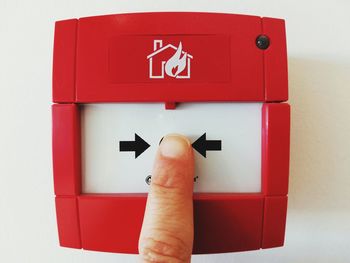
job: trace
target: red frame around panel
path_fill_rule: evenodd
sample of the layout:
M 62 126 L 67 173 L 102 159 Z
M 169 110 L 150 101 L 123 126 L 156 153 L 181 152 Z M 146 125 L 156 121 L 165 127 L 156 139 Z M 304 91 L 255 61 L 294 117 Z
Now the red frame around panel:
M 58 196 L 71 196 L 80 194 L 81 188 L 81 170 L 80 153 L 81 149 L 80 144 L 80 117 L 78 105 L 74 104 L 54 104 L 52 107 L 52 118 L 53 122 L 52 131 L 53 135 L 52 140 L 53 162 L 54 181 L 55 193 Z
M 151 13 L 116 15 L 60 21 L 56 23 L 54 50 L 53 83 L 53 101 L 64 104 L 53 104 L 53 162 L 57 218 L 61 246 L 103 251 L 125 253 L 137 253 L 137 241 L 142 222 L 146 199 L 146 195 L 131 194 L 127 195 L 89 195 L 81 194 L 80 133 L 79 103 L 91 102 L 154 101 L 164 102 L 166 109 L 176 110 L 176 102 L 201 101 L 251 101 L 274 102 L 288 100 L 287 75 L 287 63 L 284 24 L 284 20 L 250 16 L 201 13 Z M 279 246 L 283 246 L 288 187 L 290 111 L 288 103 L 264 103 L 262 109 L 262 194 L 194 194 L 194 205 L 195 236 L 193 254 L 242 251 Z M 129 76 L 127 71 L 122 78 L 110 75 L 109 70 L 122 70 L 118 65 L 108 64 L 110 69 L 106 69 L 106 52 L 118 52 L 110 49 L 110 45 L 121 44 L 125 35 L 143 35 L 139 40 L 147 44 L 146 34 L 161 37 L 165 40 L 176 40 L 178 35 L 185 36 L 187 47 L 195 47 L 203 31 L 208 37 L 214 35 L 215 41 L 209 43 L 215 47 L 217 41 L 224 45 L 230 43 L 230 58 L 235 60 L 230 62 L 229 79 L 217 71 L 220 66 L 209 71 L 205 68 L 198 68 L 206 78 L 210 72 L 212 78 L 206 79 L 183 80 L 180 84 L 171 80 L 154 81 L 144 80 L 142 76 Z M 255 45 L 255 37 L 260 34 L 268 35 L 271 44 L 267 50 L 258 50 Z M 115 37 L 111 32 L 124 36 L 115 43 Z M 141 83 L 134 83 L 132 79 L 140 79 Z M 237 45 L 231 45 L 234 39 Z M 192 55 L 201 56 L 200 52 Z M 224 60 L 222 65 L 228 66 Z M 229 35 L 230 42 L 226 42 Z M 137 51 L 133 58 L 137 58 Z
M 289 146 L 290 126 L 290 106 L 285 103 L 269 103 L 263 105 L 262 112 L 262 120 L 263 124 L 262 135 L 262 179 L 263 177 L 262 188 L 263 193 L 269 196 L 282 196 L 287 195 L 288 191 L 289 165 L 289 152 L 290 144 Z
M 284 103 L 270 103 L 262 105 L 262 194 L 194 194 L 195 239 L 193 253 L 197 254 L 242 251 L 283 245 L 284 236 L 289 163 L 280 161 L 289 159 L 289 105 Z M 61 245 L 92 250 L 125 253 L 137 253 L 137 242 L 142 222 L 146 199 L 146 195 L 131 194 L 125 195 L 82 194 L 73 190 L 56 193 L 57 217 Z M 53 123 L 54 135 L 53 140 L 67 146 L 66 150 L 59 148 L 54 148 L 54 160 L 61 160 L 66 158 L 80 162 L 80 151 L 74 150 L 74 145 L 79 145 L 80 137 L 80 125 L 72 125 L 72 119 L 77 120 L 78 106 L 74 104 L 54 105 Z M 71 169 L 78 172 L 62 172 L 62 166 L 54 165 L 55 188 L 59 190 L 62 185 L 69 189 L 75 189 L 80 183 L 80 170 Z M 65 126 L 70 128 L 58 133 Z M 66 153 L 74 153 L 73 157 Z

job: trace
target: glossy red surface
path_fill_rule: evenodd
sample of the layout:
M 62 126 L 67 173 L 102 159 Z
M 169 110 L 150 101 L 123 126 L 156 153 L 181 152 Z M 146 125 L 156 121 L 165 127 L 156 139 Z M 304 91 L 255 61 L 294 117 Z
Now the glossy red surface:
M 255 44 L 255 39 L 261 32 L 261 17 L 207 13 L 141 13 L 104 16 L 79 19 L 79 24 L 77 50 L 77 71 L 76 76 L 77 102 L 159 101 L 175 101 L 179 102 L 190 101 L 260 101 L 264 101 L 263 78 L 263 51 L 257 48 Z M 191 75 L 189 79 L 166 78 L 160 79 L 149 78 L 149 70 L 150 56 L 154 51 L 154 40 L 162 40 L 164 47 L 169 44 L 177 47 L 181 42 L 184 51 L 191 55 L 190 62 Z M 170 57 L 173 52 L 168 53 L 169 48 L 153 57 L 156 63 L 159 56 Z
M 287 196 L 276 196 L 272 197 L 265 197 L 264 218 L 263 229 L 262 248 L 269 248 L 276 247 L 284 245 L 285 229 L 286 224 L 287 202 Z
M 95 195 L 81 194 L 81 164 L 79 103 L 96 102 L 164 102 L 166 109 L 176 110 L 176 103 L 222 101 L 245 101 L 278 102 L 288 100 L 287 65 L 284 20 L 239 15 L 204 13 L 143 13 L 104 16 L 60 21 L 56 23 L 54 51 L 53 80 L 53 101 L 61 104 L 52 105 L 53 129 L 53 165 L 58 229 L 61 246 L 121 253 L 137 253 L 137 244 L 146 202 L 146 195 L 132 194 Z M 288 186 L 289 160 L 290 108 L 287 103 L 264 103 L 262 109 L 262 192 L 257 194 L 198 194 L 194 196 L 195 239 L 193 253 L 198 254 L 232 252 L 282 246 L 284 241 Z M 157 78 L 149 78 L 162 72 L 153 67 L 151 76 L 149 58 L 153 58 L 152 65 L 161 65 L 163 58 L 171 56 L 168 49 L 158 53 L 161 39 L 163 46 L 171 44 L 179 49 L 181 43 L 183 50 L 189 54 L 185 70 L 178 75 L 184 77 L 190 73 L 190 78 L 173 78 L 168 76 Z M 255 41 L 260 34 L 268 35 L 271 45 L 265 51 L 257 48 Z
M 284 20 L 280 19 L 268 18 L 262 18 L 262 22 L 263 34 L 269 37 L 270 41 L 270 46 L 264 52 L 264 77 L 265 97 L 265 101 L 284 101 L 288 100 L 288 79 L 287 58 L 286 39 L 285 28 L 285 24 Z
M 78 108 L 77 104 L 54 104 L 52 107 L 52 140 L 53 162 L 54 185 L 55 189 L 55 194 L 62 196 L 75 195 L 80 194 L 81 188 L 81 176 L 80 151 L 81 153 L 80 144 L 80 120 Z
M 262 120 L 263 124 L 262 131 L 262 180 L 263 193 L 268 196 L 275 195 L 281 196 L 283 195 L 287 195 L 288 191 L 289 165 L 290 132 L 290 106 L 286 103 L 267 103 L 263 105 L 262 112 Z
M 80 231 L 78 213 L 77 202 L 76 197 L 56 197 L 55 202 L 56 200 L 56 208 L 57 222 L 59 237 L 59 241 L 61 246 L 65 247 L 78 248 L 82 248 L 81 243 Z
M 55 38 L 54 42 L 53 65 L 53 74 L 52 78 L 53 92 L 53 101 L 58 103 L 61 102 L 75 102 L 75 72 L 76 64 L 75 66 L 76 54 L 76 43 L 78 19 L 72 19 L 70 20 L 58 21 L 55 25 Z

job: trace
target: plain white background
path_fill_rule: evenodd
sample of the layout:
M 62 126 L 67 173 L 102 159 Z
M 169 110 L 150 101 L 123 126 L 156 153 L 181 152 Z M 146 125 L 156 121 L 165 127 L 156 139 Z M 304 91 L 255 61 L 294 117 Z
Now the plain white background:
M 151 11 L 205 11 L 250 14 L 285 18 L 287 22 L 289 65 L 290 102 L 292 106 L 291 165 L 288 218 L 287 223 L 286 242 L 283 248 L 242 253 L 202 256 L 193 256 L 193 262 L 349 262 L 350 258 L 350 97 L 350 15 L 350 2 L 346 0 L 277 1 L 272 0 L 238 1 L 211 0 L 203 1 L 155 1 L 75 1 L 63 0 L 30 1 L 0 0 L 0 218 L 0 262 L 105 262 L 138 262 L 135 256 L 100 253 L 60 248 L 58 244 L 55 218 L 51 155 L 51 86 L 52 52 L 54 20 L 111 13 Z

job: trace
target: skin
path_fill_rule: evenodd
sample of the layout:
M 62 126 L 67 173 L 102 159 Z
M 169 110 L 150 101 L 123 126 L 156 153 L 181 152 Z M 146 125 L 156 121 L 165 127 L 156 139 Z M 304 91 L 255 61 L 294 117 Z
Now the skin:
M 139 256 L 141 262 L 174 263 L 190 262 L 191 258 L 193 242 L 193 195 L 194 161 L 193 152 L 191 144 L 187 138 L 181 135 L 171 134 L 164 137 L 157 152 L 154 164 L 150 189 L 148 196 L 144 219 L 139 240 Z

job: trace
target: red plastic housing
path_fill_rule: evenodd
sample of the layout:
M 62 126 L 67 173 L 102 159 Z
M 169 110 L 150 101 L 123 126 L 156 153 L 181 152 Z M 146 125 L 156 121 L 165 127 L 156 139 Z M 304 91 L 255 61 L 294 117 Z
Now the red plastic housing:
M 115 103 L 122 102 L 163 102 L 166 109 L 176 110 L 176 103 L 217 101 L 221 102 L 263 102 L 262 113 L 262 192 L 257 194 L 225 194 L 194 194 L 194 211 L 195 233 L 193 253 L 198 254 L 244 251 L 282 246 L 284 242 L 287 203 L 289 164 L 290 107 L 282 101 L 288 100 L 287 59 L 284 20 L 241 15 L 202 13 L 140 13 L 103 16 L 68 20 L 56 22 L 54 49 L 53 76 L 53 100 L 56 104 L 52 105 L 53 127 L 53 163 L 58 231 L 61 246 L 119 253 L 138 253 L 137 245 L 147 198 L 146 194 L 81 194 L 81 160 L 79 104 L 97 102 Z M 180 73 L 174 73 L 178 68 L 174 67 L 164 75 L 163 57 L 179 49 L 186 53 L 186 68 Z M 260 34 L 268 37 L 270 45 L 265 49 L 259 49 L 256 42 Z

